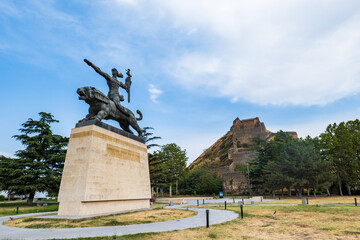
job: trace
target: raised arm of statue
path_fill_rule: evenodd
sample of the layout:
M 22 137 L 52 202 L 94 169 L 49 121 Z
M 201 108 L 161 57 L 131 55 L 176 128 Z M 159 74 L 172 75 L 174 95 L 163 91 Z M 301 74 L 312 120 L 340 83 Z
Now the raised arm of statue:
M 110 76 L 102 71 L 101 70 L 101 69 L 88 60 L 86 59 L 84 59 L 85 64 L 86 63 L 91 67 L 98 73 L 106 79 L 110 78 Z

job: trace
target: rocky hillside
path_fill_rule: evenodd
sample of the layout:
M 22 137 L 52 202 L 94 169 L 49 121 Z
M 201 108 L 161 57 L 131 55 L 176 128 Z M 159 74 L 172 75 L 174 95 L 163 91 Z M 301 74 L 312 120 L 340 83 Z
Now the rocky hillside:
M 189 169 L 192 170 L 203 167 L 213 170 L 217 172 L 221 172 L 219 168 L 225 167 L 228 167 L 232 162 L 232 160 L 229 160 L 228 155 L 229 149 L 232 147 L 233 143 L 233 135 L 232 131 L 228 131 L 224 136 L 219 139 L 211 146 L 207 149 L 195 160 L 189 165 Z

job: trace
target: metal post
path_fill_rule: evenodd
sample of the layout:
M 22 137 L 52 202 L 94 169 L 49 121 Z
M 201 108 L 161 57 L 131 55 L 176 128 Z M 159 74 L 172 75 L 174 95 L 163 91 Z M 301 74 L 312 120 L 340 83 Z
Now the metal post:
M 197 206 L 199 206 L 199 200 L 197 200 Z
M 355 206 L 357 206 L 357 198 L 354 198 L 355 202 Z
M 206 213 L 206 227 L 209 228 L 209 211 L 207 208 Z
M 243 220 L 243 205 L 240 205 L 241 211 L 241 217 Z
M 19 212 L 19 207 L 16 207 L 16 214 L 20 213 Z
M 309 203 L 308 202 L 308 198 L 306 198 L 307 206 Z
M 203 204 L 205 204 L 204 199 L 203 200 Z
M 235 198 L 233 196 L 233 203 L 235 203 Z
M 225 203 L 224 207 L 225 205 L 225 211 L 227 208 L 226 200 L 224 203 Z

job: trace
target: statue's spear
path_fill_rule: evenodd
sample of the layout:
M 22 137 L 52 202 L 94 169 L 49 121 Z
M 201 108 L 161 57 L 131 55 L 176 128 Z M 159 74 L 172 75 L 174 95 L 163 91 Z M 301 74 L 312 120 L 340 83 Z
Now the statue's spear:
M 130 73 L 130 69 L 127 69 L 126 72 L 127 76 L 125 80 L 126 91 L 128 94 L 128 101 L 130 104 L 130 88 L 132 83 L 131 79 L 132 75 Z

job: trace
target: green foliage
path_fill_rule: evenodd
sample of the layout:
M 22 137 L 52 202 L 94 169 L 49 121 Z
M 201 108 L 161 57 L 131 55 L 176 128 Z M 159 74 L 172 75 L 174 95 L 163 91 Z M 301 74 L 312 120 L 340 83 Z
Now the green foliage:
M 241 145 L 243 148 L 248 148 L 249 146 L 249 144 L 245 143 Z
M 0 201 L 5 201 L 5 196 L 4 195 L 0 195 Z
M 270 192 L 271 192 L 285 188 L 289 189 L 293 188 L 298 189 L 300 194 L 304 188 L 311 188 L 315 189 L 320 188 L 327 188 L 333 183 L 333 176 L 331 172 L 331 162 L 325 159 L 321 158 L 319 146 L 319 142 L 317 138 L 313 139 L 309 137 L 305 139 L 298 139 L 296 140 L 284 132 L 280 131 L 275 136 L 274 140 L 265 143 L 262 148 L 259 149 L 259 155 L 257 159 L 251 162 L 251 166 L 250 177 L 254 186 L 257 188 L 262 188 Z
M 148 154 L 149 168 L 151 185 L 154 186 L 159 187 L 163 185 L 165 181 L 166 171 L 166 166 L 164 162 L 160 159 L 158 151 L 151 154 L 151 153 Z
M 212 173 L 206 169 L 205 168 L 201 168 L 192 171 L 188 173 L 180 183 L 180 192 L 184 194 L 211 194 L 215 193 L 216 194 L 221 190 L 222 182 L 220 178 L 216 173 Z
M 148 143 L 151 142 L 155 140 L 161 139 L 161 137 L 155 136 L 153 136 L 153 133 L 149 132 L 149 130 L 153 130 L 155 128 L 149 127 L 144 127 L 142 130 L 146 145 L 147 145 L 147 149 L 149 149 L 153 147 L 160 147 L 160 145 L 159 144 L 151 143 L 152 144 Z
M 348 186 L 352 186 L 354 187 L 360 185 L 360 171 L 359 173 L 360 165 L 360 122 L 357 118 L 356 120 L 352 121 L 331 124 L 327 127 L 325 133 L 320 135 L 320 140 L 319 144 L 322 149 L 322 158 L 332 162 L 335 173 L 336 172 L 340 193 L 342 196 L 342 184 L 344 183 Z
M 283 151 L 275 161 L 271 161 L 265 166 L 264 170 L 265 174 L 264 178 L 265 180 L 264 184 L 265 188 L 271 191 L 286 187 L 289 189 L 292 187 L 299 190 L 300 194 L 305 187 L 316 187 L 326 182 L 331 179 L 330 166 L 329 162 L 324 161 L 321 159 L 319 150 L 315 148 L 311 138 L 308 137 L 306 140 L 300 139 L 292 141 L 284 145 Z
M 49 124 L 57 122 L 50 113 L 40 112 L 40 120 L 36 120 L 30 119 L 22 124 L 22 128 L 19 129 L 21 135 L 15 135 L 14 138 L 19 141 L 25 146 L 25 150 L 20 150 L 16 152 L 17 159 L 7 158 L 3 156 L 0 157 L 0 188 L 5 189 L 12 193 L 19 194 L 29 194 L 29 204 L 31 204 L 36 191 L 47 191 L 50 193 L 58 192 L 66 152 L 65 148 L 68 142 L 68 138 L 53 134 Z
M 246 172 L 247 170 L 247 166 L 239 166 L 241 167 L 237 167 L 233 170 L 240 172 Z
M 162 145 L 161 150 L 153 152 L 152 154 L 149 154 L 149 163 L 150 177 L 152 186 L 163 186 L 167 185 L 172 184 L 181 179 L 184 175 L 186 171 L 186 163 L 188 159 L 186 155 L 186 150 L 182 150 L 179 146 L 174 143 Z
M 266 142 L 262 142 L 262 145 L 258 147 L 258 157 L 250 162 L 250 175 L 251 183 L 254 188 L 263 188 L 264 182 L 264 176 L 265 174 L 264 169 L 266 165 L 270 162 L 275 162 L 279 161 L 280 156 L 283 151 L 285 144 L 290 142 L 294 140 L 292 137 L 285 132 L 279 130 L 276 134 L 273 140 Z M 269 179 L 266 180 L 269 181 Z
M 188 159 L 186 155 L 186 150 L 182 150 L 179 146 L 174 143 L 163 145 L 160 151 L 158 153 L 160 159 L 165 165 L 165 182 L 170 183 L 174 183 L 182 177 L 184 172 L 186 168 L 186 163 Z

